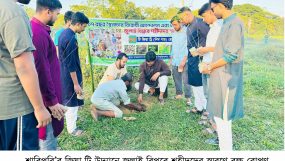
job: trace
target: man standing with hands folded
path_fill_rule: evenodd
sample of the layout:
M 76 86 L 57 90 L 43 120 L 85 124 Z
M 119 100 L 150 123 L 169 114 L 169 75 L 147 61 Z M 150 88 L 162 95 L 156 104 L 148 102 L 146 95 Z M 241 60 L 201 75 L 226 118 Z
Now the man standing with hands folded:
M 58 45 L 61 75 L 62 88 L 63 92 L 63 103 L 67 110 L 66 115 L 65 113 L 66 118 L 66 122 L 67 128 L 68 133 L 74 136 L 79 136 L 84 132 L 78 128 L 76 123 L 78 114 L 78 110 L 81 105 L 82 107 L 84 103 L 83 98 L 83 82 L 81 66 L 80 62 L 79 53 L 78 43 L 76 37 L 76 33 L 79 34 L 83 32 L 90 20 L 81 12 L 77 12 L 72 15 L 71 22 L 71 26 L 63 31 L 59 38 L 59 45 Z
M 232 10 L 233 4 L 233 0 L 210 0 L 211 9 L 217 17 L 223 19 L 223 25 L 214 51 L 212 63 L 205 65 L 202 71 L 203 74 L 210 74 L 209 87 L 209 95 L 207 107 L 208 107 L 211 118 L 214 118 L 217 126 L 217 131 L 219 139 L 219 144 L 220 150 L 229 151 L 233 150 L 233 142 L 232 123 L 233 121 L 244 117 L 243 96 L 243 74 L 244 52 L 244 35 L 245 31 L 243 23 Z
M 52 115 L 52 123 L 47 125 L 47 127 L 39 129 L 40 150 L 57 150 L 57 137 L 62 131 L 64 127 L 64 119 L 63 119 L 65 111 L 63 106 L 59 103 L 62 103 L 62 97 L 60 77 L 60 68 L 59 61 L 57 55 L 55 46 L 50 35 L 51 30 L 49 26 L 53 26 L 59 14 L 62 7 L 60 2 L 57 0 L 37 0 L 36 13 L 34 17 L 32 18 L 31 23 L 33 34 L 33 42 L 36 48 L 34 52 L 35 63 L 38 74 L 41 92 L 42 93 L 44 105 L 51 111 Z

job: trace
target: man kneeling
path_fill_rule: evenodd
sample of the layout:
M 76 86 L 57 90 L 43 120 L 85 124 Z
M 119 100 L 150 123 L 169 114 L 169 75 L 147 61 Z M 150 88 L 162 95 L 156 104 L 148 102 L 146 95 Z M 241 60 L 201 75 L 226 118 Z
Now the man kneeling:
M 149 51 L 148 53 L 147 51 L 145 58 L 145 62 L 140 65 L 140 77 L 139 82 L 136 83 L 135 86 L 136 89 L 139 90 L 138 102 L 141 103 L 143 102 L 143 93 L 151 93 L 149 94 L 153 95 L 156 93 L 156 89 L 159 89 L 159 95 L 158 99 L 161 104 L 164 104 L 164 97 L 166 97 L 167 93 L 168 76 L 170 76 L 171 72 L 167 64 L 162 60 L 156 59 L 156 55 L 153 51 Z
M 127 93 L 131 88 L 131 83 L 132 85 L 133 78 L 132 74 L 128 73 L 121 77 L 123 78 L 117 80 L 113 80 L 103 83 L 96 89 L 91 98 L 92 105 L 91 112 L 92 117 L 97 121 L 98 117 L 102 116 L 120 118 L 123 116 L 123 112 L 119 109 L 119 106 L 122 101 L 126 108 L 132 109 L 133 110 L 142 111 L 146 110 L 144 108 L 140 106 L 136 106 L 130 102 L 130 99 Z

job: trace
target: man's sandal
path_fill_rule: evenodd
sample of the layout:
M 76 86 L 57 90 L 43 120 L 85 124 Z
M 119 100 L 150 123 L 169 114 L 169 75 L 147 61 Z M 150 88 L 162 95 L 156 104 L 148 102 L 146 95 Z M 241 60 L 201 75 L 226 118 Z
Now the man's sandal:
M 209 134 L 216 134 L 216 131 L 211 128 L 206 128 L 201 132 L 206 135 Z
M 186 113 L 191 113 L 198 114 L 202 114 L 203 112 L 204 111 L 200 111 L 195 107 L 189 110 L 186 110 Z
M 83 130 L 81 130 L 76 128 L 71 134 L 72 136 L 76 136 L 77 137 L 82 135 L 83 134 Z

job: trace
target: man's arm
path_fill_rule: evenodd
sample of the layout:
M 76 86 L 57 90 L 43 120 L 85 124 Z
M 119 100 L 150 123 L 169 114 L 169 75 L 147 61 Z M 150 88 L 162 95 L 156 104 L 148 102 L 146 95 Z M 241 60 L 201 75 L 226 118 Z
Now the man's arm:
M 34 57 L 39 79 L 39 83 L 42 95 L 44 101 L 44 105 L 50 109 L 54 117 L 60 120 L 64 115 L 65 112 L 63 108 L 59 103 L 59 101 L 57 97 L 55 88 L 54 87 L 54 83 L 52 79 L 52 74 L 50 70 L 51 66 L 48 59 L 49 55 L 55 53 L 49 53 L 48 48 L 44 45 L 49 43 L 47 39 L 40 35 L 36 35 L 36 33 L 33 37 L 33 42 L 37 50 L 33 52 Z
M 202 21 L 201 22 L 200 20 L 199 25 L 197 25 L 197 31 L 199 31 L 199 35 L 200 37 L 199 41 L 202 41 L 198 43 L 200 43 L 200 44 L 199 48 L 201 46 L 205 47 L 206 45 L 206 40 L 209 30 L 210 30 L 209 25 Z M 205 39 L 202 39 L 203 38 Z
M 224 45 L 225 51 L 224 49 L 223 57 L 215 62 L 211 63 L 210 68 L 212 70 L 224 66 L 224 65 L 233 63 L 235 61 L 239 61 L 240 57 L 240 56 L 238 53 L 238 51 L 242 48 L 243 44 L 243 35 L 242 29 L 243 31 L 243 26 L 239 24 L 233 24 L 230 28 L 229 33 L 230 33 L 227 37 L 227 39 Z
M 36 118 L 38 122 L 37 128 L 43 127 L 51 122 L 51 116 L 44 105 L 40 91 L 38 77 L 35 67 L 31 51 L 34 51 L 34 47 L 32 42 L 32 38 L 30 24 L 26 22 L 24 18 L 20 16 L 18 16 L 0 25 L 0 34 L 10 54 L 10 55 L 14 62 L 16 72 L 23 87 L 34 109 L 34 113 Z
M 144 68 L 144 64 L 145 63 L 141 64 L 140 68 L 140 72 L 139 87 L 139 91 L 138 102 L 141 103 L 142 103 L 143 99 L 143 91 L 145 84 L 145 77 Z
M 183 44 L 181 48 L 181 52 L 183 53 L 180 53 L 184 56 L 179 66 L 180 68 L 184 68 L 185 65 L 187 61 L 188 57 L 187 41 L 187 36 L 185 34 L 185 38 L 183 39 L 184 41 L 180 43 L 184 43 Z
M 132 103 L 128 103 L 130 104 L 124 105 L 124 106 L 129 109 L 131 110 L 135 110 L 140 112 L 141 111 L 145 112 L 146 110 L 144 106 L 140 104 L 136 105 Z
M 169 61 L 168 65 L 171 66 L 172 66 L 172 62 L 173 58 L 171 55 Z
M 112 68 L 112 65 L 109 65 L 107 68 L 106 72 L 103 74 L 106 74 L 107 78 L 108 81 L 115 80 L 114 71 Z
M 174 53 L 173 54 L 173 49 L 172 47 L 170 54 L 169 64 L 168 62 L 169 66 L 172 66 L 172 62 Z M 173 37 L 172 40 L 173 42 Z
M 216 47 L 199 47 L 201 48 L 197 48 L 199 49 L 197 50 L 200 56 L 201 56 L 210 52 L 214 52 L 215 48 Z
M 34 108 L 35 115 L 38 122 L 37 128 L 43 127 L 50 123 L 51 121 L 51 116 L 49 112 L 47 110 L 43 103 L 40 91 L 38 77 L 33 61 L 33 56 L 30 52 L 25 52 L 20 55 L 19 56 L 14 58 L 14 62 L 17 74 L 24 89 L 31 103 Z
M 179 66 L 179 68 L 184 68 L 185 65 L 188 59 L 188 56 L 184 56 Z
M 162 60 L 159 60 L 159 64 L 160 62 L 161 64 L 160 72 L 155 73 L 151 78 L 152 81 L 156 81 L 160 76 L 165 76 L 163 75 L 168 76 L 172 75 L 171 74 L 171 70 L 170 70 L 168 65 Z
M 82 95 L 82 90 L 81 86 L 78 81 L 76 72 L 71 72 L 70 74 L 74 85 L 74 89 L 76 93 L 77 94 Z
M 188 26 L 186 29 L 187 45 L 187 50 L 188 52 L 190 48 L 191 49 L 192 48 L 191 39 L 191 32 Z
M 139 94 L 143 94 L 143 90 L 145 85 L 145 74 L 144 69 L 145 71 L 144 66 L 144 65 L 143 63 L 140 67 L 140 72 L 139 87 Z
M 58 30 L 55 34 L 54 41 L 54 43 L 56 47 L 57 56 L 59 57 L 59 47 L 58 49 L 59 41 L 59 37 L 60 35 Z
M 125 106 L 126 105 L 127 105 L 131 103 L 130 99 L 126 91 L 126 89 L 122 89 L 122 87 L 117 87 L 121 89 L 119 92 L 120 99 L 121 99 Z
M 222 58 L 220 59 L 219 60 L 215 62 L 210 64 L 210 70 L 214 70 L 214 69 L 227 65 L 225 64 L 229 64 Z
M 82 90 L 81 85 L 78 81 L 77 76 L 76 70 L 77 71 L 75 53 L 77 51 L 76 48 L 78 48 L 77 43 L 75 38 L 70 38 L 72 39 L 68 41 L 67 44 L 64 55 L 64 62 L 62 63 L 66 64 L 66 65 L 71 76 L 72 81 L 74 86 L 74 90 L 76 93 L 77 94 L 82 95 Z
M 110 81 L 115 79 L 113 76 L 107 75 L 107 80 Z
M 171 74 L 171 70 L 170 70 L 168 65 L 163 61 L 161 59 L 160 64 L 161 62 L 161 67 L 160 76 L 167 75 L 165 76 L 170 76 Z
M 49 107 L 55 105 L 59 103 L 54 87 L 54 83 L 52 79 L 52 74 L 50 70 L 50 66 L 51 66 L 48 59 L 49 54 L 53 54 L 48 52 L 48 47 L 47 49 L 46 45 L 48 42 L 46 38 L 40 35 L 34 35 L 33 38 L 33 42 L 36 48 L 37 49 L 33 52 L 35 63 L 36 68 L 38 75 L 39 83 L 41 91 L 45 106 Z

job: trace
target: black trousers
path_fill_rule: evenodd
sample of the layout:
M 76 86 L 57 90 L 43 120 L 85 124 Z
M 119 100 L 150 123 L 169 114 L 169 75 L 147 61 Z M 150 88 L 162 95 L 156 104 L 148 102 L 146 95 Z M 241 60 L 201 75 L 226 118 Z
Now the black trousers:
M 37 124 L 37 121 L 33 113 L 27 115 L 20 117 L 7 120 L 0 120 L 0 150 L 39 150 L 39 146 L 38 129 L 36 128 Z

